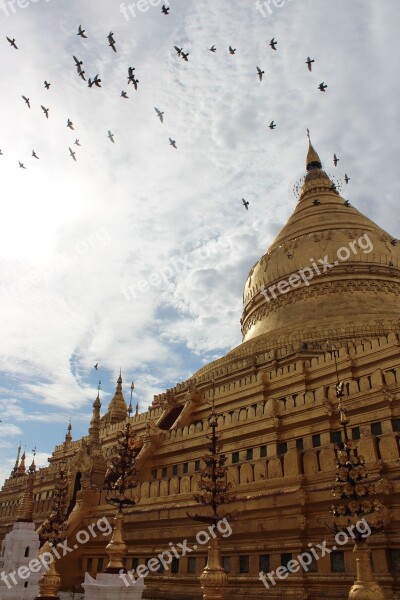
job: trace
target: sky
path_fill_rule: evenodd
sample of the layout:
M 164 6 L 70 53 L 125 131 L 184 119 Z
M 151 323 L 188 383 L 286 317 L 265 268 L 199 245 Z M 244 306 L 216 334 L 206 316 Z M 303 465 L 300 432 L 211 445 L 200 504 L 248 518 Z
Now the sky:
M 159 0 L 116 1 L 0 0 L 0 208 L 0 483 L 12 470 L 20 441 L 30 460 L 35 447 L 38 465 L 44 466 L 55 445 L 63 442 L 70 417 L 74 440 L 86 434 L 99 380 L 104 411 L 113 394 L 121 368 L 125 397 L 129 401 L 131 380 L 135 382 L 134 400 L 143 412 L 157 394 L 190 377 L 195 371 L 241 343 L 240 323 L 243 286 L 252 265 L 265 252 L 294 209 L 293 183 L 304 175 L 308 128 L 327 172 L 351 178 L 342 195 L 392 235 L 399 238 L 399 68 L 399 0 L 262 0 L 169 0 L 169 14 L 163 15 Z M 73 56 L 82 62 L 86 77 L 100 76 L 102 87 L 90 87 L 78 75 Z M 139 81 L 137 90 L 126 80 L 130 65 Z M 190 53 L 187 62 L 177 55 L 174 45 Z M 116 52 L 107 43 L 110 30 L 115 40 Z M 311 73 L 305 64 L 308 56 L 315 60 Z M 268 45 L 272 37 L 278 41 L 276 52 Z M 258 80 L 256 66 L 265 71 L 262 81 Z M 328 85 L 325 94 L 317 89 L 322 81 Z M 337 168 L 332 163 L 333 152 L 340 158 Z M 88 38 L 76 35 L 80 24 Z M 15 40 L 18 50 L 10 45 L 5 36 Z M 164 113 L 162 124 L 153 107 Z M 246 212 L 242 197 L 250 203 Z M 49 108 L 48 120 L 42 107 Z M 274 119 L 274 131 L 267 126 Z

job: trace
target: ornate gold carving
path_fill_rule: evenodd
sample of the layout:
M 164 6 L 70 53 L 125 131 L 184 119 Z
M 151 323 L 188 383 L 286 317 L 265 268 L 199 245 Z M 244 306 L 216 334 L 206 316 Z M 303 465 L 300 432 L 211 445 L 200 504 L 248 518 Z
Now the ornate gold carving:
M 307 494 L 305 490 L 301 488 L 302 489 L 299 489 L 296 495 L 297 498 L 299 503 L 301 506 L 305 506 L 307 501 Z
M 301 531 L 305 531 L 306 529 L 307 524 L 307 520 L 305 516 L 304 515 L 301 515 L 297 516 L 297 526 Z
M 386 388 L 384 386 L 383 391 L 384 400 L 390 403 L 392 403 L 396 398 L 395 394 Z
M 281 310 L 284 307 L 309 298 L 320 298 L 325 295 L 335 294 L 335 295 L 355 293 L 393 294 L 399 297 L 400 293 L 400 282 L 396 281 L 375 281 L 355 280 L 349 281 L 345 280 L 341 281 L 321 281 L 316 277 L 310 286 L 290 290 L 288 294 L 282 294 L 278 296 L 269 303 L 265 302 L 258 308 L 243 318 L 242 332 L 244 336 L 248 332 L 250 328 L 273 312 Z
M 375 488 L 377 493 L 381 493 L 387 495 L 389 495 L 392 491 L 392 484 L 389 479 L 385 478 L 381 478 L 375 485 Z

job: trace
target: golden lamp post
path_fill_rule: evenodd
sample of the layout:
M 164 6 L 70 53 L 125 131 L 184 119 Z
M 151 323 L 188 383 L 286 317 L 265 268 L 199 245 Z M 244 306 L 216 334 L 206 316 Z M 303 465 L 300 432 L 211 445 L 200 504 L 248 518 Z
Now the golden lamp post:
M 118 573 L 125 571 L 124 564 L 124 558 L 127 551 L 127 547 L 124 541 L 123 534 L 124 516 L 123 511 L 124 507 L 133 506 L 136 502 L 126 496 L 126 492 L 137 485 L 136 480 L 137 470 L 135 466 L 136 457 L 140 451 L 143 443 L 132 431 L 131 425 L 127 423 L 124 431 L 117 445 L 114 449 L 115 454 L 107 471 L 105 477 L 104 488 L 107 492 L 106 499 L 108 503 L 115 506 L 117 510 L 114 520 L 114 525 L 112 538 L 106 548 L 110 560 L 105 570 L 106 573 Z
M 201 471 L 200 493 L 194 495 L 199 504 L 210 506 L 212 510 L 212 515 L 187 515 L 192 519 L 216 525 L 223 518 L 232 518 L 234 515 L 226 515 L 222 516 L 218 514 L 219 506 L 233 501 L 235 498 L 228 494 L 231 484 L 227 482 L 226 456 L 219 453 L 218 442 L 219 437 L 216 431 L 218 427 L 218 415 L 215 411 L 214 396 L 214 381 L 213 384 L 212 410 L 207 420 L 212 433 L 207 436 L 211 442 L 207 453 L 203 458 L 204 465 Z M 203 592 L 203 600 L 224 600 L 224 590 L 228 583 L 228 579 L 221 563 L 220 548 L 220 541 L 218 535 L 209 539 L 207 563 L 200 578 L 201 587 Z M 214 535 L 218 532 L 214 528 Z
M 337 378 L 336 393 L 338 400 L 338 410 L 344 434 L 344 441 L 343 448 L 338 453 L 336 468 L 336 480 L 337 484 L 332 491 L 335 500 L 331 507 L 331 514 L 335 517 L 334 524 L 335 534 L 347 527 L 356 524 L 363 519 L 368 523 L 371 534 L 381 531 L 384 526 L 384 520 L 381 513 L 383 506 L 377 496 L 374 484 L 370 482 L 365 460 L 363 456 L 358 454 L 356 442 L 348 437 L 347 426 L 349 422 L 343 403 L 343 393 L 344 383 Z M 355 538 L 353 551 L 356 559 L 357 577 L 349 593 L 348 600 L 386 600 L 383 590 L 373 578 L 371 563 L 371 554 L 365 534 L 361 535 L 355 526 L 353 532 Z
M 39 582 L 39 594 L 34 600 L 59 600 L 59 592 L 61 579 L 57 569 L 54 557 L 52 552 L 52 548 L 63 542 L 66 537 L 67 525 L 65 518 L 66 510 L 66 503 L 68 488 L 68 480 L 63 468 L 61 468 L 56 485 L 55 493 L 51 513 L 47 520 L 42 524 L 38 530 L 39 537 L 44 543 L 39 552 L 40 556 L 47 552 L 50 556 L 53 556 L 53 560 L 48 563 L 47 569 L 43 576 Z

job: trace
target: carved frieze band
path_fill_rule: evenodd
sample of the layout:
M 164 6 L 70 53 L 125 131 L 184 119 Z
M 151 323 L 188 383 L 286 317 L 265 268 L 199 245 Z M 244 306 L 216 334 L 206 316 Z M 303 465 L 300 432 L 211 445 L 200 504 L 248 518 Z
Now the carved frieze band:
M 297 289 L 291 289 L 288 293 L 278 295 L 274 300 L 273 298 L 268 302 L 260 295 L 263 304 L 253 311 L 249 316 L 244 318 L 242 329 L 244 336 L 252 326 L 272 313 L 297 302 L 311 298 L 318 298 L 324 296 L 357 293 L 382 294 L 389 294 L 400 295 L 400 282 L 394 281 L 352 280 L 345 280 L 347 281 L 314 282 L 314 285 Z

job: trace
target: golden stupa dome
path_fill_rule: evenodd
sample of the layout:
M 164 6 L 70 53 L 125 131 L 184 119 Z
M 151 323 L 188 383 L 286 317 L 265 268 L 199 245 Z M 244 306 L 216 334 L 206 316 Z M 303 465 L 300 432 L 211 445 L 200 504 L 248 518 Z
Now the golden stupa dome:
M 310 141 L 306 164 L 307 169 L 297 206 L 286 224 L 267 251 L 252 268 L 244 287 L 242 327 L 243 342 L 267 334 L 273 347 L 275 339 L 287 342 L 332 340 L 380 334 L 398 329 L 400 318 L 400 243 L 341 197 L 334 184 L 322 168 L 320 159 Z

